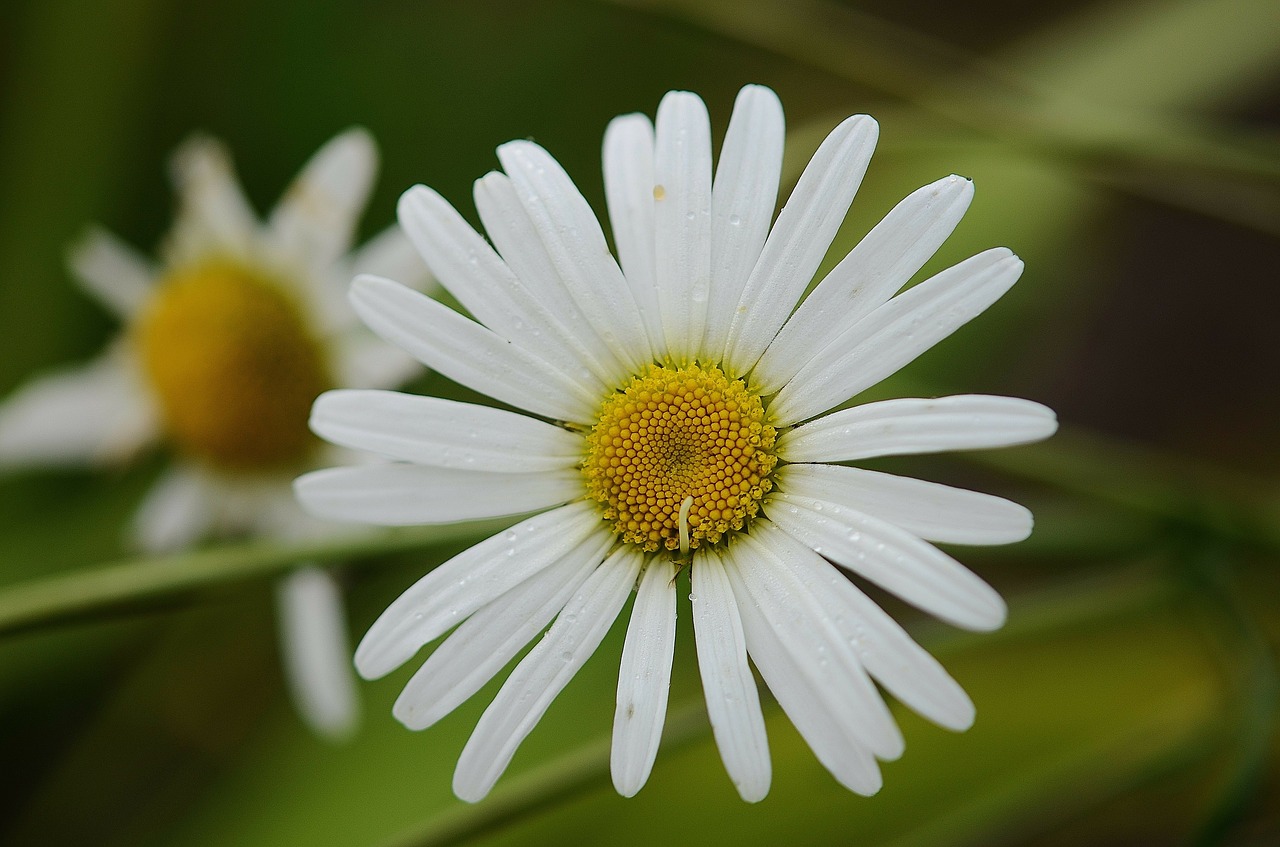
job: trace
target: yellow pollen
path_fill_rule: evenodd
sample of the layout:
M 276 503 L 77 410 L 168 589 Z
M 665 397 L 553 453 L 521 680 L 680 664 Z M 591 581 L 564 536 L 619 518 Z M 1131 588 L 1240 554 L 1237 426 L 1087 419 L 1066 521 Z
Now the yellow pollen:
M 588 453 L 583 465 L 590 495 L 604 506 L 604 514 L 624 541 L 640 545 L 645 551 L 688 549 L 719 542 L 725 535 L 742 529 L 758 513 L 761 500 L 773 485 L 767 477 L 778 461 L 772 452 L 777 432 L 767 423 L 760 398 L 748 390 L 742 380 L 729 380 L 719 368 L 694 365 L 679 368 L 651 365 L 648 372 L 605 400 L 598 422 L 588 435 Z
M 332 384 L 321 346 L 310 330 L 299 305 L 282 286 L 261 273 L 234 262 L 217 260 L 176 270 L 162 282 L 132 329 L 145 375 L 158 402 L 165 429 L 177 449 L 216 468 L 227 470 L 279 470 L 300 463 L 317 443 L 306 426 L 312 400 Z

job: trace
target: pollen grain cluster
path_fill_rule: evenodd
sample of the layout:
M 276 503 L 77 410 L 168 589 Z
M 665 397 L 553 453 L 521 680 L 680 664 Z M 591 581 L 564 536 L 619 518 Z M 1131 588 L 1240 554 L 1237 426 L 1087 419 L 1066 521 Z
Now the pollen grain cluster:
M 306 426 L 311 403 L 331 382 L 321 346 L 313 335 L 300 306 L 281 285 L 254 270 L 229 261 L 214 261 L 177 270 L 162 282 L 132 330 L 145 376 L 157 401 L 167 435 L 181 452 L 220 470 L 251 471 L 290 467 L 305 458 L 315 443 Z
M 624 540 L 650 551 L 679 548 L 679 515 L 683 500 L 693 497 L 688 517 L 690 547 L 717 543 L 728 533 L 742 529 L 759 511 L 761 500 L 771 487 L 768 476 L 777 461 L 772 452 L 777 432 L 767 424 L 761 399 L 749 391 L 742 380 L 730 380 L 719 368 L 694 365 L 678 368 L 655 365 L 605 401 L 597 424 L 588 435 L 588 454 L 583 465 L 590 495 L 604 506 L 604 514 Z

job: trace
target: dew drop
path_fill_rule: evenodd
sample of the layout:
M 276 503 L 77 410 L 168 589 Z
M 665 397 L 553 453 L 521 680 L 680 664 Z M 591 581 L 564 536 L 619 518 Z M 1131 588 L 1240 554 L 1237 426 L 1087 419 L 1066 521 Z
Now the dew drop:
M 741 217 L 735 214 L 729 217 L 728 221 L 731 226 L 739 226 L 741 223 Z

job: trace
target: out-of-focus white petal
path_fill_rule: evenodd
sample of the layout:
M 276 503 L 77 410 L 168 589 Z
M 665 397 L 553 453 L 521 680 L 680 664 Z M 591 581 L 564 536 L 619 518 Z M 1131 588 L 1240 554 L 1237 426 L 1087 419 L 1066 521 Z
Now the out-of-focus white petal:
M 562 504 L 583 494 L 582 474 L 576 469 L 522 473 L 483 472 L 397 463 L 393 464 L 332 468 L 304 474 L 295 481 L 295 493 L 307 509 L 322 517 L 389 526 L 440 524 L 530 512 Z
M 218 252 L 224 252 L 243 257 L 252 252 L 259 227 L 256 216 L 242 192 L 226 147 L 220 141 L 198 135 L 187 139 L 171 157 L 171 173 L 178 199 L 177 223 L 166 246 L 170 262 L 180 263 Z
M 777 469 L 776 481 L 780 489 L 800 496 L 836 503 L 895 525 L 926 540 L 959 544 L 996 545 L 1022 541 L 1030 534 L 1033 523 L 1032 515 L 1025 507 L 1002 498 L 921 480 L 857 468 L 819 464 L 789 464 Z
M 641 312 L 655 357 L 661 358 L 666 351 L 657 292 L 655 265 L 654 126 L 646 115 L 628 114 L 613 119 L 606 130 L 603 147 L 603 171 L 606 200 L 620 264 Z
M 410 680 L 396 701 L 393 713 L 408 729 L 419 730 L 432 725 L 474 694 L 505 666 L 525 645 L 545 629 L 573 593 L 600 564 L 613 541 L 609 535 L 598 534 L 546 569 L 537 573 L 481 608 L 463 622 L 431 655 Z
M 360 331 L 350 332 L 332 341 L 335 350 L 334 365 L 338 384 L 352 388 L 383 389 L 395 388 L 424 373 L 424 369 L 420 362 L 399 348 L 370 333 Z M 354 313 L 344 296 L 342 309 L 354 317 Z
M 132 534 L 139 548 L 151 553 L 171 552 L 188 547 L 206 535 L 216 521 L 213 502 L 214 494 L 201 473 L 185 465 L 177 465 L 163 473 L 144 498 L 133 519 Z
M 715 362 L 722 358 L 730 326 L 749 276 L 759 258 L 773 219 L 781 173 L 785 128 L 782 107 L 775 93 L 764 86 L 747 85 L 739 92 L 721 151 L 713 185 L 711 247 L 711 286 L 703 346 L 704 354 Z
M 420 361 L 461 384 L 534 413 L 560 420 L 590 422 L 600 399 L 584 388 L 581 380 L 565 375 L 543 360 L 431 298 L 388 280 L 366 276 L 357 278 L 351 289 L 351 302 L 364 321 L 384 339 L 404 349 Z
M 891 375 L 989 307 L 1018 280 L 1024 264 L 1006 248 L 992 248 L 942 272 L 888 301 L 840 335 L 799 371 L 776 396 L 770 407 L 776 423 L 781 426 L 798 423 L 829 409 Z
M 753 373 L 753 383 L 762 394 L 773 394 L 843 331 L 886 301 L 912 278 L 954 230 L 973 199 L 973 186 L 969 180 L 953 175 L 922 188 L 905 198 L 835 267 L 803 301 L 762 356 Z
M 712 548 L 698 554 L 691 569 L 692 605 L 699 665 L 709 717 L 720 754 L 731 779 L 742 798 L 748 802 L 758 802 L 767 795 L 771 780 L 771 765 L 763 715 L 754 678 L 748 665 L 745 640 L 735 598 L 722 562 Z
M 619 548 L 578 589 L 539 644 L 520 662 L 483 715 L 460 756 L 452 784 L 458 798 L 475 803 L 488 794 L 522 742 L 558 694 L 599 646 L 632 590 L 644 557 L 635 548 Z
M 668 559 L 659 557 L 650 559 L 641 579 L 623 647 L 612 736 L 611 769 L 613 784 L 620 795 L 633 797 L 645 784 L 655 762 L 665 720 L 674 648 L 676 621 L 675 565 Z
M 357 221 L 367 202 L 377 168 L 377 150 L 371 135 L 363 128 L 352 128 L 331 139 L 314 154 L 291 184 L 271 214 L 268 227 L 274 246 L 306 268 L 324 269 L 346 254 L 351 245 Z M 314 282 L 324 284 L 329 281 L 320 275 Z
M 688 92 L 673 91 L 663 97 L 657 113 L 654 177 L 655 276 L 666 349 L 680 366 L 692 361 L 700 355 L 710 289 L 712 165 L 709 116 L 701 99 Z
M 429 466 L 508 473 L 554 470 L 578 466 L 582 460 L 582 437 L 530 417 L 495 408 L 437 398 L 386 391 L 358 390 L 333 390 L 320 395 L 312 409 L 311 429 L 331 443 L 379 453 L 390 458 Z
M 1002 626 L 1006 616 L 1006 606 L 998 593 L 973 573 L 936 548 L 902 529 L 837 504 L 780 492 L 775 495 L 767 512 L 771 520 L 794 537 L 833 562 L 872 581 L 906 601 L 954 625 L 973 630 L 991 630 Z
M 150 260 L 101 227 L 93 226 L 68 251 L 68 261 L 71 271 L 86 291 L 123 320 L 129 320 L 142 308 L 153 288 L 156 270 Z
M 643 319 L 634 297 L 608 247 L 598 221 L 587 202 L 555 159 L 539 146 L 527 141 L 513 141 L 498 147 L 498 156 L 563 283 L 595 331 L 630 373 L 638 373 L 653 357 Z
M 789 462 L 834 462 L 885 456 L 1003 447 L 1034 442 L 1051 436 L 1057 429 L 1056 415 L 1051 409 L 1029 400 L 985 395 L 960 395 L 931 399 L 901 398 L 870 403 L 835 412 L 783 433 L 776 442 L 777 455 Z
M 320 735 L 336 740 L 346 739 L 354 732 L 359 718 L 359 706 L 351 664 L 351 652 L 341 592 L 332 574 L 324 568 L 308 566 L 293 571 L 280 580 L 276 591 L 282 659 L 293 702 L 304 721 Z
M 590 536 L 600 532 L 598 512 L 593 506 L 580 502 L 530 518 L 466 550 L 425 575 L 396 599 L 376 620 L 357 647 L 355 661 L 357 671 L 367 679 L 379 678 L 408 660 L 420 648 L 491 601 L 567 555 Z
M 366 274 L 392 279 L 416 290 L 427 291 L 432 287 L 433 277 L 412 243 L 398 225 L 393 224 L 381 231 L 352 253 L 347 263 L 351 276 Z
M 13 469 L 51 465 L 78 466 L 112 462 L 127 458 L 155 436 L 158 428 L 154 407 L 135 374 L 132 362 L 119 350 L 113 350 L 89 363 L 49 374 L 26 383 L 0 405 L 0 467 Z
M 748 652 L 764 680 L 785 712 L 824 767 L 844 786 L 864 796 L 875 794 L 882 784 L 879 768 L 874 756 L 854 738 L 843 715 L 832 715 L 826 707 L 826 700 L 795 664 L 739 575 L 737 560 L 740 554 L 732 547 L 726 551 L 726 570 L 738 602 Z
M 777 220 L 748 279 L 734 313 L 723 358 L 733 373 L 742 375 L 750 370 L 784 323 L 810 282 L 841 224 L 868 165 L 878 137 L 878 124 L 868 116 L 858 115 L 843 121 L 824 141 L 804 171 Z

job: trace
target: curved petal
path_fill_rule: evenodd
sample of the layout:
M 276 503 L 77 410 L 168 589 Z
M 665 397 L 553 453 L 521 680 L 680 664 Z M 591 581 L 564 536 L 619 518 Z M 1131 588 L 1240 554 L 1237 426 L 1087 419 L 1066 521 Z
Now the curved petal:
M 657 292 L 657 278 L 655 270 L 654 126 L 646 115 L 630 114 L 614 118 L 607 127 L 603 145 L 603 172 L 606 201 L 620 264 L 641 312 L 655 357 L 662 358 L 666 351 Z
M 644 557 L 632 547 L 618 548 L 580 587 L 538 645 L 518 665 L 481 718 L 461 754 L 453 780 L 455 795 L 468 802 L 478 802 L 490 791 L 518 748 L 555 698 L 597 648 L 621 610 L 634 585 Z
M 833 562 L 868 579 L 924 611 L 962 628 L 977 630 L 993 630 L 1003 625 L 1007 610 L 1004 602 L 996 591 L 949 556 L 913 535 L 892 525 L 836 504 L 781 492 L 775 495 L 768 510 L 769 518 L 789 534 Z
M 155 282 L 156 270 L 150 260 L 101 227 L 93 226 L 68 251 L 68 263 L 73 274 L 80 283 L 83 289 L 123 320 L 128 321 L 143 307 L 151 293 Z
M 917 273 L 955 229 L 973 199 L 972 181 L 953 175 L 915 191 L 889 212 L 803 301 L 762 356 L 753 373 L 753 383 L 763 395 L 776 392 L 844 330 L 887 301 Z
M 886 613 L 833 566 L 807 547 L 775 528 L 769 528 L 772 533 L 769 544 L 789 544 L 792 554 L 788 560 L 796 574 L 823 608 L 825 617 L 855 649 L 858 658 L 870 674 L 902 702 L 923 716 L 948 729 L 965 730 L 973 723 L 974 705 L 968 696 L 937 661 L 924 650 Z
M 431 655 L 409 681 L 395 703 L 393 714 L 409 729 L 420 730 L 432 725 L 473 695 L 495 675 L 559 613 L 571 595 L 601 563 L 613 541 L 612 535 L 600 534 L 591 537 L 569 554 L 485 605 L 465 620 Z
M 782 106 L 775 92 L 763 86 L 749 85 L 742 88 L 737 97 L 716 168 L 712 198 L 711 263 L 711 287 L 703 347 L 710 361 L 719 361 L 723 358 L 730 325 L 748 278 L 759 258 L 773 219 L 781 173 L 785 128 Z
M 575 503 L 524 521 L 464 551 L 426 574 L 398 597 L 375 621 L 356 648 L 355 662 L 358 673 L 367 679 L 380 678 L 412 657 L 417 650 L 488 603 L 563 558 L 599 530 L 599 515 L 593 504 Z
M 587 202 L 555 159 L 539 146 L 528 141 L 513 141 L 498 147 L 498 155 L 560 278 L 589 323 L 630 374 L 639 373 L 653 358 L 644 323 L 634 297 L 609 249 L 598 221 Z
M 484 472 L 406 464 L 386 464 L 324 469 L 303 475 L 294 482 L 295 494 L 308 510 L 325 518 L 390 526 L 438 524 L 525 513 L 562 504 L 583 495 L 583 475 L 576 469 L 523 473 Z
M 312 430 L 330 442 L 348 447 L 376 452 L 390 458 L 430 466 L 467 470 L 513 473 L 556 470 L 576 467 L 582 460 L 584 439 L 563 429 L 523 415 L 489 407 L 437 398 L 374 390 L 334 390 L 321 395 L 314 404 L 310 422 Z
M 178 199 L 177 221 L 166 246 L 171 262 L 184 262 L 214 251 L 227 251 L 240 256 L 250 253 L 259 229 L 257 218 L 240 188 L 229 153 L 222 143 L 206 136 L 196 135 L 183 142 L 171 157 L 170 168 Z
M 847 400 L 895 372 L 989 307 L 1017 281 L 1023 269 L 1023 262 L 1005 248 L 993 248 L 951 267 L 890 300 L 849 328 L 799 371 L 776 396 L 770 408 L 778 425 L 784 426 L 806 420 Z
M 764 680 L 785 712 L 824 767 L 845 787 L 864 796 L 875 794 L 882 784 L 879 768 L 874 756 L 851 736 L 847 722 L 829 711 L 820 693 L 794 663 L 738 573 L 737 551 L 731 547 L 726 553 L 726 570 L 735 594 L 749 654 Z
M 771 780 L 771 764 L 763 714 L 754 677 L 748 665 L 746 645 L 735 597 L 723 564 L 718 555 L 709 549 L 699 555 L 691 569 L 692 591 L 691 598 L 699 666 L 709 717 L 720 754 L 731 779 L 743 800 L 757 803 L 767 795 Z
M 0 405 L 0 467 L 13 469 L 57 465 L 79 466 L 123 460 L 157 435 L 158 427 L 154 409 L 130 362 L 116 351 L 111 351 L 88 364 L 59 371 L 27 382 Z
M 613 784 L 618 793 L 626 797 L 634 796 L 645 784 L 655 762 L 665 720 L 674 650 L 676 621 L 675 565 L 666 558 L 651 558 L 640 581 L 624 644 L 620 668 L 610 761 Z
M 1029 536 L 1033 525 L 1032 515 L 1025 507 L 999 497 L 921 480 L 857 468 L 819 464 L 788 464 L 778 470 L 777 483 L 781 490 L 804 497 L 836 503 L 894 525 L 926 540 L 959 544 L 994 545 L 1018 542 Z
M 655 278 L 667 353 L 679 366 L 691 362 L 700 354 L 710 288 L 712 164 L 709 116 L 701 99 L 690 92 L 672 91 L 664 96 L 657 112 L 654 169 Z
M 389 280 L 366 276 L 357 278 L 351 289 L 351 302 L 366 324 L 383 338 L 453 380 L 502 401 L 550 418 L 587 423 L 593 421 L 600 398 L 583 387 L 583 383 L 557 370 L 542 359 L 432 299 Z
M 314 154 L 287 189 L 270 216 L 268 230 L 276 247 L 306 267 L 324 270 L 350 250 L 358 219 L 368 200 L 377 168 L 377 150 L 371 135 L 363 128 L 352 128 L 331 139 Z M 316 285 L 329 282 L 322 273 L 314 277 Z
M 351 652 L 341 591 L 329 570 L 312 566 L 297 569 L 280 580 L 276 591 L 282 661 L 294 704 L 303 720 L 320 735 L 337 740 L 349 737 L 355 729 L 359 718 L 359 704 L 350 663 Z
M 597 348 L 584 348 L 578 336 L 592 337 L 589 331 L 576 334 L 570 330 L 575 313 L 562 310 L 575 307 L 562 290 L 560 301 L 549 295 L 559 282 L 546 291 L 532 284 L 535 272 L 527 268 L 509 267 L 447 201 L 427 187 L 416 186 L 403 193 L 398 205 L 398 215 L 402 226 L 441 283 L 460 303 L 496 334 L 526 349 L 594 389 L 601 386 L 584 363 L 593 361 L 589 354 Z M 498 190 L 490 176 L 476 182 L 476 199 L 482 215 L 495 225 L 492 235 L 501 250 L 510 248 L 501 221 L 493 221 L 488 198 Z M 542 249 L 535 233 L 512 233 L 524 248 L 512 255 L 528 256 L 530 247 Z
M 1057 431 L 1056 415 L 1051 409 L 1029 400 L 985 395 L 958 395 L 933 399 L 895 399 L 870 403 L 829 414 L 786 432 L 777 439 L 776 453 L 787 462 L 846 461 L 890 455 L 902 455 L 1012 446 L 1042 440 Z
M 783 325 L 814 275 L 841 224 L 870 161 L 878 135 L 877 122 L 863 114 L 846 119 L 824 141 L 804 171 L 777 220 L 736 305 L 723 358 L 736 376 L 749 371 Z
M 882 759 L 895 759 L 903 753 L 904 741 L 896 723 L 851 646 L 831 622 L 826 619 L 818 602 L 795 575 L 791 561 L 796 557 L 791 546 L 774 543 L 775 535 L 756 531 L 741 538 L 734 559 L 736 577 L 749 594 L 790 660 L 791 666 L 804 676 L 823 700 L 827 711 L 845 725 L 857 743 Z

